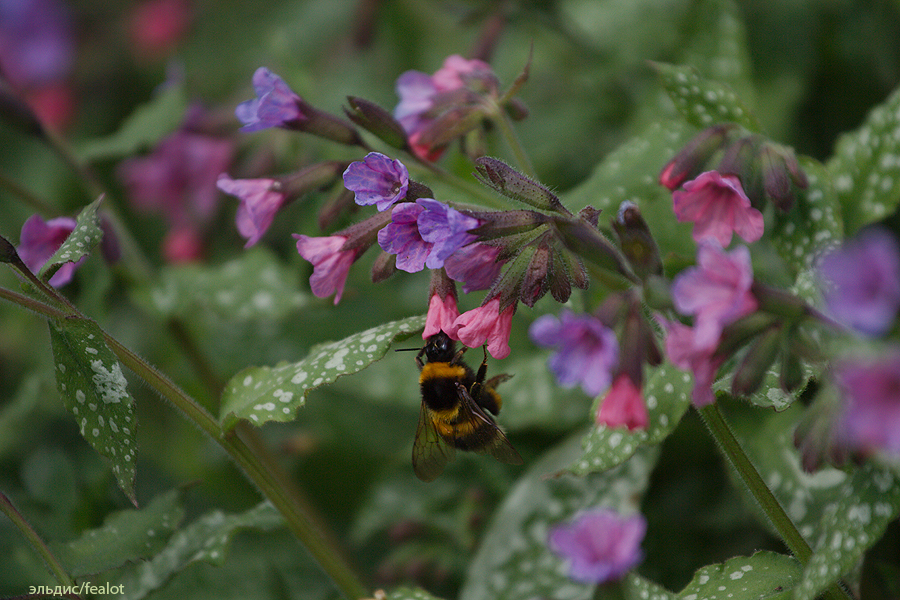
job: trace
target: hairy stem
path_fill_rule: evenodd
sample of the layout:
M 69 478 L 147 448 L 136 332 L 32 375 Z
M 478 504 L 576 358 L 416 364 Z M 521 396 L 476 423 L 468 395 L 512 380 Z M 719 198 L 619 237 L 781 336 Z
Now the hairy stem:
M 20 531 L 31 544 L 45 562 L 60 585 L 70 587 L 75 585 L 73 580 L 59 561 L 44 541 L 25 519 L 23 515 L 17 510 L 9 499 L 4 493 L 0 492 L 0 509 Z

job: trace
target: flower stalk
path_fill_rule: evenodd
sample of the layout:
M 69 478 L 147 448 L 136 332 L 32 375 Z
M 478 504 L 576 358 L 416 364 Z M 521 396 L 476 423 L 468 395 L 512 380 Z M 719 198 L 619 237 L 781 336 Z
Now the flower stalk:
M 31 544 L 45 562 L 60 585 L 70 588 L 74 587 L 74 581 L 44 541 L 15 507 L 10 500 L 4 493 L 0 492 L 0 509 L 20 531 Z

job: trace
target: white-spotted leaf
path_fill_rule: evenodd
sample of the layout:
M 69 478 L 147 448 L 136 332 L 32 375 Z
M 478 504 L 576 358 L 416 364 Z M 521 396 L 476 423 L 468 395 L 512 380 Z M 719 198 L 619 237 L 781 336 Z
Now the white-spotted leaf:
M 575 435 L 556 448 L 550 450 L 520 478 L 496 513 L 494 519 L 469 567 L 467 578 L 459 597 L 463 600 L 518 600 L 522 598 L 552 598 L 556 600 L 588 600 L 593 597 L 596 586 L 575 582 L 569 576 L 567 563 L 548 548 L 548 534 L 554 525 L 571 520 L 580 511 L 601 507 L 610 508 L 624 515 L 635 514 L 658 456 L 658 448 L 642 448 L 623 464 L 604 473 L 593 473 L 581 478 L 563 474 L 557 477 L 547 477 L 559 472 L 573 462 L 580 453 L 580 436 Z
M 230 540 L 239 530 L 251 528 L 268 532 L 284 525 L 283 517 L 270 503 L 264 502 L 243 513 L 230 515 L 217 510 L 205 515 L 173 534 L 163 549 L 149 560 L 136 565 L 124 573 L 114 585 L 122 585 L 124 599 L 137 600 L 145 597 L 160 588 L 174 576 L 192 563 L 202 561 L 218 565 L 224 564 Z
M 799 561 L 791 557 L 767 551 L 761 551 L 749 557 L 735 557 L 721 564 L 709 565 L 698 570 L 692 580 L 678 596 L 682 600 L 702 600 L 714 598 L 764 598 L 768 599 L 789 597 L 793 588 L 799 580 L 802 568 Z
M 76 226 L 60 247 L 45 263 L 40 271 L 39 276 L 46 281 L 65 263 L 73 263 L 88 255 L 91 251 L 102 239 L 102 232 L 97 212 L 101 202 L 102 196 L 84 208 L 76 219 Z
M 827 163 L 843 210 L 847 233 L 853 233 L 865 225 L 884 218 L 896 210 L 900 201 L 900 89 L 896 89 L 883 103 L 872 110 L 861 127 L 838 138 L 833 156 Z
M 133 509 L 116 512 L 107 517 L 101 527 L 84 532 L 78 539 L 65 543 L 52 543 L 51 548 L 72 578 L 95 574 L 118 567 L 126 563 L 148 558 L 155 555 L 163 549 L 172 533 L 176 531 L 184 515 L 178 491 L 172 490 L 155 498 L 142 509 Z
M 568 468 L 578 476 L 593 472 L 602 472 L 618 465 L 630 458 L 639 447 L 661 443 L 673 431 L 690 405 L 690 397 L 693 377 L 666 363 L 652 371 L 644 385 L 643 392 L 649 415 L 649 428 L 630 431 L 626 428 L 610 428 L 603 425 L 593 427 L 583 441 L 583 455 Z M 596 408 L 592 414 L 596 414 Z
M 221 408 L 221 421 L 226 430 L 232 429 L 240 419 L 245 419 L 257 425 L 270 421 L 292 421 L 298 408 L 304 404 L 306 396 L 314 389 L 333 382 L 339 377 L 360 371 L 383 357 L 394 342 L 409 338 L 424 326 L 424 316 L 416 316 L 378 326 L 350 336 L 342 340 L 318 345 L 312 348 L 307 358 L 295 363 L 283 363 L 273 367 L 250 367 L 240 372 L 229 381 L 223 394 Z
M 626 600 L 674 600 L 678 597 L 673 593 L 653 582 L 632 571 L 623 579 L 622 588 Z
M 803 578 L 794 595 L 794 600 L 811 600 L 854 568 L 865 552 L 880 539 L 889 523 L 895 520 L 900 512 L 900 479 L 890 471 L 866 462 L 847 482 L 840 499 L 825 512 L 818 527 L 818 539 L 813 546 L 814 553 L 803 572 Z
M 385 593 L 381 591 L 375 593 L 373 598 L 369 599 L 360 599 L 363 600 L 440 600 L 440 598 L 431 594 L 425 590 L 418 588 L 414 588 L 400 587 Z
M 694 67 L 660 63 L 652 63 L 659 75 L 663 86 L 679 112 L 689 123 L 699 128 L 705 128 L 718 123 L 734 122 L 751 131 L 759 131 L 760 126 L 756 118 L 730 87 L 715 81 L 704 79 Z
M 134 401 L 125 389 L 127 384 L 118 361 L 105 342 L 101 328 L 93 321 L 82 317 L 50 321 L 50 339 L 56 367 L 55 372 L 57 386 L 66 407 L 74 416 L 82 435 L 100 455 L 108 460 L 120 487 L 133 503 L 135 502 L 134 488 L 136 453 L 136 422 Z

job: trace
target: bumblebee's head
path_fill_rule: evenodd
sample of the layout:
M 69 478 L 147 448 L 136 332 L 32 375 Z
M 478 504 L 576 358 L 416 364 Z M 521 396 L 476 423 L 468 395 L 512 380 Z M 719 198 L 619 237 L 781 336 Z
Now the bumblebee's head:
M 428 362 L 450 362 L 456 353 L 455 343 L 444 331 L 440 331 L 428 339 L 423 350 Z

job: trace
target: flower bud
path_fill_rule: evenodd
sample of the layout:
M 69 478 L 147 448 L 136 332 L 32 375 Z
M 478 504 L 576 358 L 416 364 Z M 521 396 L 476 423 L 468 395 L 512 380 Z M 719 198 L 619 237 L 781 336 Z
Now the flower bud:
M 808 186 L 808 181 L 799 164 L 792 150 L 773 144 L 765 144 L 760 152 L 760 163 L 763 193 L 766 199 L 772 201 L 779 210 L 786 212 L 794 205 L 796 188 L 804 189 Z
M 744 316 L 724 327 L 721 334 L 719 343 L 716 348 L 715 355 L 722 357 L 730 356 L 750 340 L 776 325 L 777 319 L 772 315 L 757 311 Z
M 781 349 L 782 335 L 782 328 L 774 325 L 758 336 L 748 350 L 734 376 L 732 383 L 732 395 L 745 397 L 755 392 L 760 386 L 765 376 Z
M 529 307 L 533 307 L 535 302 L 545 295 L 549 289 L 551 280 L 555 278 L 553 271 L 552 251 L 546 240 L 542 240 L 535 249 L 525 272 L 521 283 L 520 300 Z
M 390 146 L 399 149 L 408 149 L 407 135 L 402 126 L 393 116 L 390 112 L 373 103 L 358 97 L 348 96 L 349 109 L 345 109 L 345 113 L 351 121 L 369 131 Z
M 804 300 L 789 292 L 766 285 L 758 281 L 754 281 L 751 288 L 752 293 L 759 303 L 759 310 L 778 316 L 791 321 L 796 321 L 809 314 L 809 307 Z
M 0 262 L 7 263 L 20 263 L 21 261 L 15 248 L 6 238 L 0 236 Z
M 572 286 L 586 290 L 588 282 L 587 274 L 584 266 L 578 258 L 565 250 L 560 248 L 552 253 L 553 263 L 552 267 L 554 276 L 550 279 L 550 293 L 557 302 L 564 303 L 570 298 Z
M 326 230 L 338 219 L 343 212 L 356 210 L 358 206 L 354 201 L 354 193 L 341 186 L 337 192 L 331 195 L 323 204 L 319 211 L 317 218 L 317 224 L 320 230 Z
M 420 198 L 431 199 L 435 197 L 434 192 L 427 186 L 416 181 L 410 180 L 409 183 L 405 199 L 410 202 L 413 202 Z
M 345 145 L 366 147 L 357 130 L 349 123 L 327 112 L 315 108 L 304 101 L 301 107 L 301 111 L 305 118 L 297 122 L 295 126 L 297 130 L 306 132 Z
M 727 123 L 713 126 L 702 131 L 684 146 L 682 150 L 664 167 L 659 177 L 660 184 L 673 191 L 686 181 L 694 178 L 706 169 L 707 164 L 717 152 L 721 150 L 733 131 L 738 127 L 734 124 Z
M 513 210 L 511 211 L 465 211 L 466 214 L 479 220 L 482 224 L 469 232 L 478 236 L 482 241 L 513 236 L 519 234 L 525 234 L 531 237 L 543 232 L 538 230 L 543 225 L 547 222 L 547 218 L 544 214 L 527 210 Z M 531 235 L 533 231 L 535 235 Z
M 804 380 L 804 373 L 801 362 L 801 358 L 799 354 L 791 350 L 791 345 L 790 340 L 796 335 L 793 327 L 782 340 L 781 357 L 781 365 L 779 377 L 779 382 L 780 386 L 785 392 L 790 393 L 799 388 L 802 384 Z
M 555 231 L 559 240 L 572 252 L 603 270 L 634 282 L 637 278 L 627 265 L 624 258 L 611 242 L 601 234 L 599 230 L 583 219 L 556 217 L 551 217 L 550 223 Z M 614 280 L 606 278 L 603 283 L 620 288 L 621 282 L 617 287 Z
M 544 186 L 520 173 L 502 161 L 488 157 L 483 157 L 476 160 L 476 169 L 474 175 L 479 181 L 502 195 L 542 210 L 550 210 L 566 214 L 570 214 L 562 205 L 558 198 Z
M 645 279 L 650 275 L 661 275 L 663 270 L 658 247 L 651 233 L 636 204 L 628 201 L 622 203 L 615 219 L 610 222 L 624 254 L 633 270 L 641 279 Z

